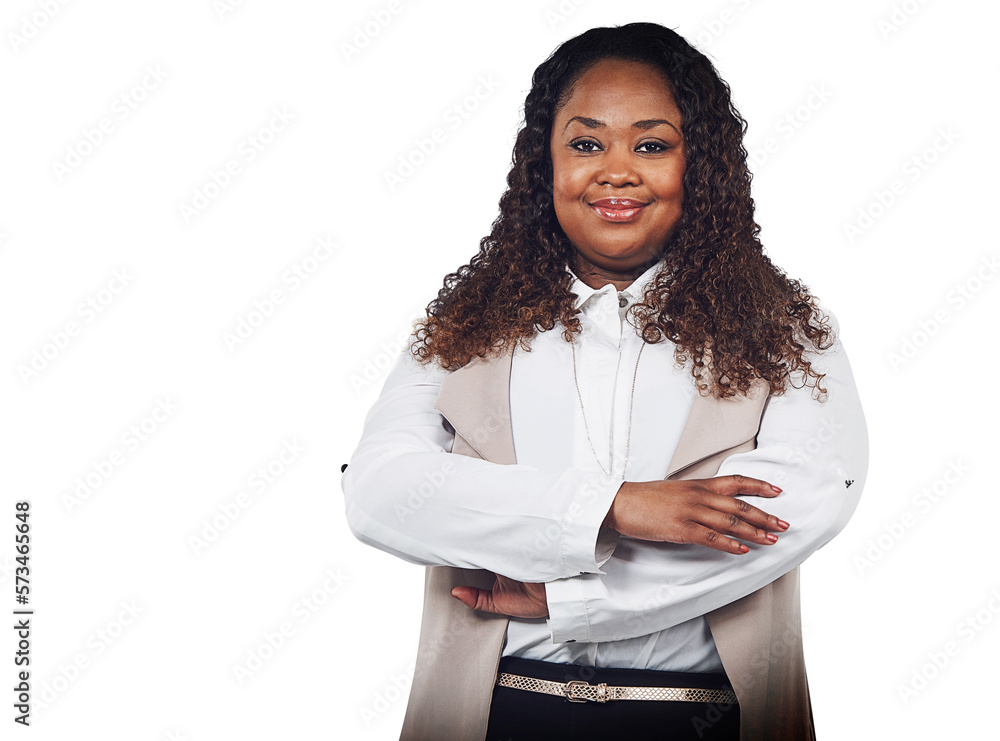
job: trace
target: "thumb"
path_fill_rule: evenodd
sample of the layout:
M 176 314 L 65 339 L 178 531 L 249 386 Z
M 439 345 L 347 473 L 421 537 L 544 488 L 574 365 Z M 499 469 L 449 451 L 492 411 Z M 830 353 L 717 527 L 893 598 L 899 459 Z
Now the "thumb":
M 478 610 L 493 611 L 492 599 L 492 595 L 489 591 L 469 586 L 459 586 L 451 589 L 451 595 L 462 602 L 469 607 Z

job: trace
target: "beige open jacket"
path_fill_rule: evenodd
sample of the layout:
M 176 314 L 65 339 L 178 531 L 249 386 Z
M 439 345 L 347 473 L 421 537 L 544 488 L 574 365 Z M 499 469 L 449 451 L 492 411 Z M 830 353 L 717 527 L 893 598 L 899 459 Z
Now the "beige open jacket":
M 426 568 L 424 606 L 415 671 L 400 741 L 484 741 L 486 734 L 489 709 L 508 618 L 474 611 L 450 596 L 451 588 L 462 584 L 491 588 L 494 575 L 485 571 L 436 566 Z M 802 650 L 798 567 L 770 584 L 706 616 L 720 656 L 740 703 L 742 741 L 797 741 L 815 738 L 814 728 Z M 493 358 L 478 358 L 445 378 L 435 406 L 456 430 L 453 452 L 503 464 L 516 463 L 510 419 L 509 388 L 512 353 Z M 760 382 L 748 395 L 725 400 L 697 395 L 669 467 L 667 479 L 710 478 L 729 455 L 754 448 L 767 395 L 766 385 Z

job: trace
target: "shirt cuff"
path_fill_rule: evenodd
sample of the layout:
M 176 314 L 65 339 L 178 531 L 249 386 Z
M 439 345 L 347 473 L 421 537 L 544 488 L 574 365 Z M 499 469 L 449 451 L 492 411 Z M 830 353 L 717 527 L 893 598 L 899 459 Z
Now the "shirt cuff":
M 623 482 L 603 473 L 576 471 L 580 478 L 576 488 L 576 493 L 562 520 L 562 537 L 560 549 L 565 571 L 568 575 L 594 573 L 603 574 L 600 568 L 611 556 L 620 538 L 619 533 L 602 525 L 617 493 Z
M 600 574 L 588 574 L 580 576 L 554 580 L 545 584 L 545 591 L 549 615 L 547 622 L 553 643 L 563 643 L 579 641 L 590 642 L 590 628 L 587 607 L 587 600 L 607 596 L 607 591 Z

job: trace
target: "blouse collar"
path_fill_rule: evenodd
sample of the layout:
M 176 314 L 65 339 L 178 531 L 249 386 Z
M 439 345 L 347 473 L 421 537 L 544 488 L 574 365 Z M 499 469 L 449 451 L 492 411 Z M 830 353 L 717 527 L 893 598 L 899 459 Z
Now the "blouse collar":
M 571 292 L 577 295 L 573 305 L 574 309 L 578 308 L 596 295 L 612 292 L 619 293 L 613 284 L 609 283 L 599 289 L 592 288 L 581 280 L 567 264 L 566 269 L 574 278 L 573 282 L 570 287 Z M 635 279 L 629 286 L 619 292 L 629 297 L 629 304 L 641 300 L 646 288 L 664 263 L 660 260 Z

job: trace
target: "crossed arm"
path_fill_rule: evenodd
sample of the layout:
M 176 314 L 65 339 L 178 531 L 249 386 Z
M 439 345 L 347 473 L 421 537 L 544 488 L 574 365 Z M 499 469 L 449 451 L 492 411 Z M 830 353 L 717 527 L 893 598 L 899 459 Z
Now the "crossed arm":
M 741 540 L 763 546 L 774 545 L 779 538 L 773 533 L 786 531 L 790 524 L 736 497 L 742 495 L 774 497 L 783 490 L 766 482 L 738 475 L 717 478 L 671 481 L 623 482 L 602 525 L 624 536 L 648 541 L 698 545 L 724 552 L 741 555 L 750 552 Z M 545 583 L 520 582 L 498 574 L 493 590 L 464 586 L 452 589 L 452 595 L 473 609 L 523 618 L 549 617 Z
M 867 469 L 867 432 L 849 363 L 839 343 L 822 357 L 830 400 L 817 403 L 806 389 L 793 389 L 771 400 L 763 417 L 756 450 L 730 456 L 713 479 L 621 483 L 606 476 L 578 470 L 548 471 L 521 465 L 500 465 L 450 453 L 451 438 L 434 406 L 442 372 L 420 367 L 402 356 L 366 421 L 365 432 L 343 481 L 349 523 L 359 539 L 415 563 L 487 569 L 498 576 L 492 591 L 459 586 L 452 594 L 472 608 L 521 617 L 548 617 L 554 640 L 618 640 L 662 630 L 740 598 L 788 572 L 839 532 L 855 509 Z M 621 533 L 613 551 L 602 548 L 601 533 Z M 558 534 L 539 540 L 539 532 Z

